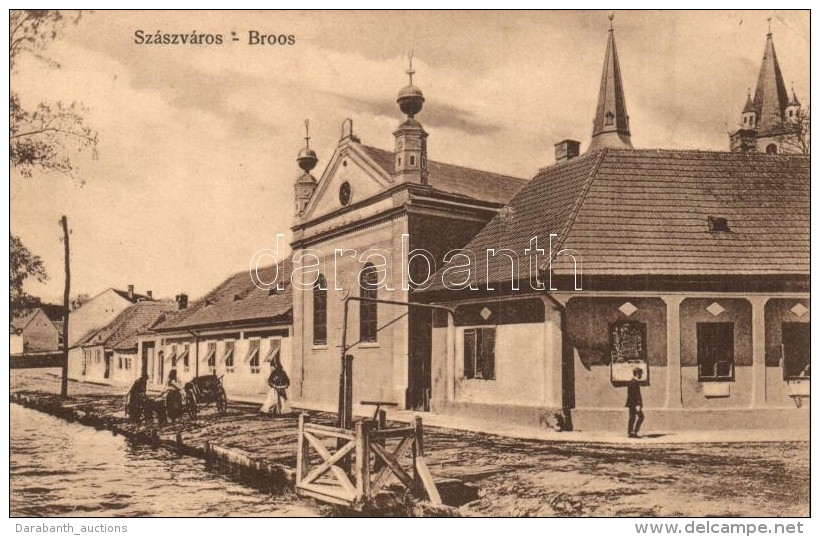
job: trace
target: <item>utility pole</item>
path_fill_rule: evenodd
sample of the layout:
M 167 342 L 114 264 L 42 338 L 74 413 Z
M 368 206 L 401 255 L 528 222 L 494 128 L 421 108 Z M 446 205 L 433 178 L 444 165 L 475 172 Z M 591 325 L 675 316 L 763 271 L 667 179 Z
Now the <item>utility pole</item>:
M 70 284 L 70 264 L 69 235 L 67 218 L 64 214 L 61 218 L 61 223 L 63 231 L 65 276 L 63 310 L 63 345 L 61 393 L 62 398 L 68 396 L 68 366 L 69 344 L 68 333 L 69 335 L 69 306 Z

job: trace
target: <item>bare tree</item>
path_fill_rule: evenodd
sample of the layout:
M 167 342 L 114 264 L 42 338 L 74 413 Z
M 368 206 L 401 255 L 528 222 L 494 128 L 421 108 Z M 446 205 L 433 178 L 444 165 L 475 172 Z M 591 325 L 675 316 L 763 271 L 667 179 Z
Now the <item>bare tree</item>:
M 811 121 L 810 104 L 804 108 L 798 109 L 794 117 L 790 119 L 788 124 L 792 129 L 791 133 L 779 135 L 777 139 L 783 152 L 792 153 L 796 152 L 806 155 L 810 155 L 810 131 Z

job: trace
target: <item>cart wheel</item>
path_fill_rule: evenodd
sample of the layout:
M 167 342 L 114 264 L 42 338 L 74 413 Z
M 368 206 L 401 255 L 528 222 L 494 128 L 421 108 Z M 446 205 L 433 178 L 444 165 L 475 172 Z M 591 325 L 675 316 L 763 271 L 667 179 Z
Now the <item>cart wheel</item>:
M 198 410 L 196 398 L 192 391 L 187 391 L 187 400 L 188 412 L 191 419 L 195 419 L 197 416 Z
M 217 409 L 220 415 L 225 415 L 227 411 L 227 402 L 228 404 L 226 393 L 224 389 L 220 385 L 220 388 L 217 401 L 216 402 Z

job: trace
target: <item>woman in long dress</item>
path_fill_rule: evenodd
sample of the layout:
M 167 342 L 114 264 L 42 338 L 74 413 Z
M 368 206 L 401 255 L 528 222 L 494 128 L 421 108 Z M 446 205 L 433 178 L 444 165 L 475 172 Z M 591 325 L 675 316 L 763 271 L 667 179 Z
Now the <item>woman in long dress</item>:
M 287 389 L 290 385 L 290 381 L 279 360 L 271 360 L 271 372 L 268 379 L 269 390 L 267 398 L 259 411 L 266 414 L 271 413 L 276 416 L 289 414 L 291 409 L 287 399 Z

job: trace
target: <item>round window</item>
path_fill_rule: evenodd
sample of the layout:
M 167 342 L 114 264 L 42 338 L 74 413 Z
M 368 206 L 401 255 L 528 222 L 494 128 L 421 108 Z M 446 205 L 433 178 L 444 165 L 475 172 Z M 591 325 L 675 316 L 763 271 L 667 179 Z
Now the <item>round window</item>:
M 339 192 L 339 197 L 340 203 L 344 206 L 349 205 L 351 198 L 351 187 L 348 182 L 344 182 L 340 187 Z

